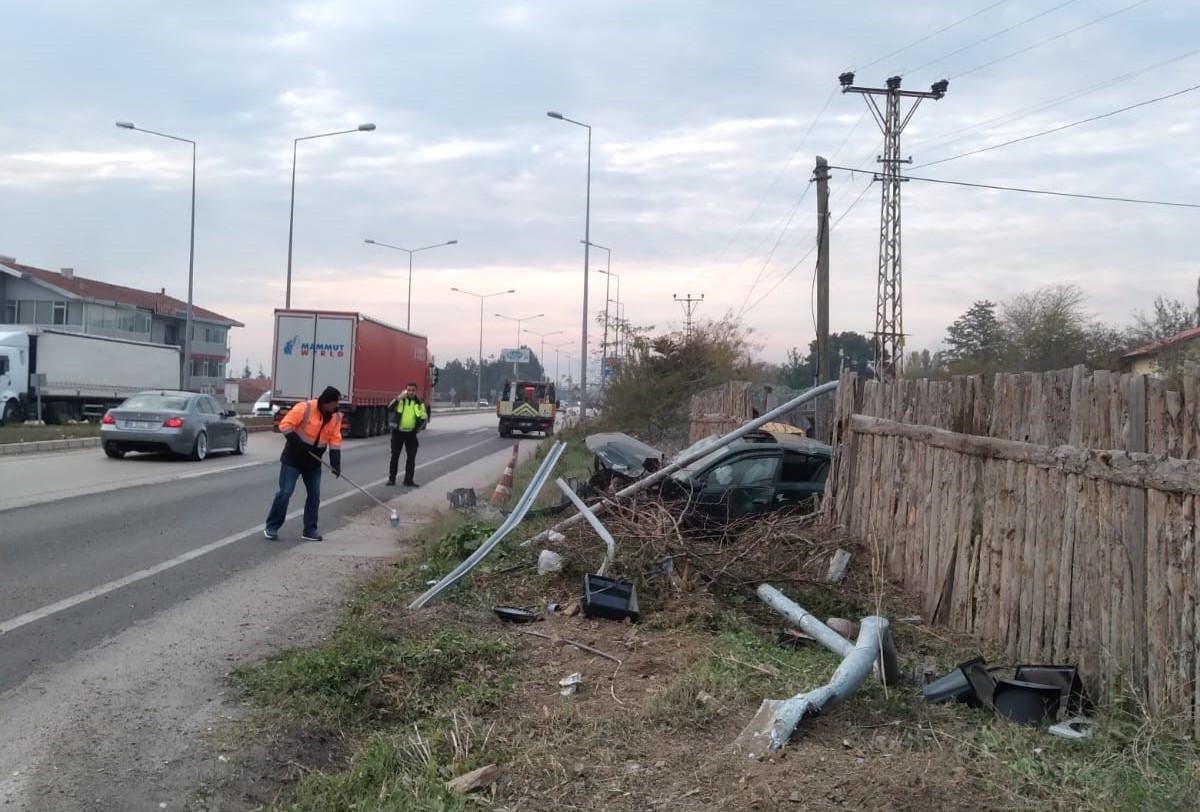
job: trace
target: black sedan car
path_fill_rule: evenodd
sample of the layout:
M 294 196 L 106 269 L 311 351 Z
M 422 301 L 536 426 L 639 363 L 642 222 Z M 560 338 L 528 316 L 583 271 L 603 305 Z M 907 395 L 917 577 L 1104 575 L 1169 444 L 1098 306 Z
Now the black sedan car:
M 830 446 L 802 436 L 784 433 L 758 431 L 715 450 L 673 473 L 660 489 L 663 496 L 683 502 L 685 519 L 704 526 L 725 524 L 745 517 L 772 512 L 811 513 L 819 496 L 823 495 L 832 457 Z M 593 484 L 603 487 L 623 486 L 658 468 L 662 461 L 661 452 L 656 457 L 653 449 L 625 435 L 609 434 L 600 442 L 588 441 L 588 448 L 594 452 L 597 475 L 592 478 Z M 680 453 L 677 459 L 713 443 L 716 437 L 703 440 Z
M 148 452 L 168 452 L 203 461 L 211 452 L 223 451 L 243 455 L 247 446 L 247 432 L 243 423 L 212 396 L 182 391 L 141 391 L 105 414 L 100 427 L 101 444 L 108 457 L 121 458 L 129 451 Z

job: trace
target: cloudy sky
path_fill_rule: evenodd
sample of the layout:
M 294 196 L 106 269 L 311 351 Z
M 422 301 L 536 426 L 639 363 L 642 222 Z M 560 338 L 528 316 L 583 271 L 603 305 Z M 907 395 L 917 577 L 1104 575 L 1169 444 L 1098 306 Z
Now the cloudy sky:
M 5 81 L 0 87 L 0 252 L 21 262 L 185 296 L 190 178 L 189 146 L 113 127 L 118 119 L 199 142 L 195 302 L 246 323 L 231 338 L 233 365 L 269 366 L 272 310 L 284 302 L 292 139 L 374 123 L 378 130 L 300 142 L 296 192 L 292 305 L 357 310 L 403 326 L 407 317 L 407 254 L 364 244 L 365 237 L 410 248 L 458 239 L 414 257 L 412 329 L 427 334 L 439 361 L 476 355 L 479 332 L 479 300 L 449 290 L 518 292 L 488 300 L 485 310 L 485 355 L 514 344 L 515 323 L 493 316 L 545 316 L 525 324 L 579 357 L 587 131 L 544 115 L 551 109 L 593 126 L 591 237 L 609 248 L 629 320 L 669 330 L 683 321 L 672 295 L 705 294 L 697 317 L 738 314 L 757 331 L 765 360 L 778 361 L 813 338 L 812 285 L 816 195 L 807 189 L 815 154 L 847 167 L 873 166 L 880 138 L 862 98 L 838 92 L 837 74 L 856 68 L 858 84 L 880 86 L 895 73 L 913 90 L 949 78 L 949 95 L 922 105 L 903 135 L 915 176 L 1164 201 L 1200 203 L 1200 90 L 1041 137 L 920 169 L 921 165 L 1119 109 L 1200 84 L 1200 6 L 1192 0 L 860 0 L 852 4 L 770 0 L 481 0 L 161 3 L 142 0 L 38 0 L 5 11 Z M 909 348 L 936 347 L 947 324 L 978 298 L 1002 299 L 1049 282 L 1081 284 L 1097 316 L 1118 323 L 1162 294 L 1191 300 L 1196 287 L 1199 210 L 1057 198 L 912 182 L 904 186 L 904 302 Z M 880 192 L 867 175 L 833 174 L 832 328 L 867 332 L 873 329 Z M 605 276 L 592 274 L 592 310 L 602 307 Z M 592 268 L 605 268 L 605 252 L 592 250 Z

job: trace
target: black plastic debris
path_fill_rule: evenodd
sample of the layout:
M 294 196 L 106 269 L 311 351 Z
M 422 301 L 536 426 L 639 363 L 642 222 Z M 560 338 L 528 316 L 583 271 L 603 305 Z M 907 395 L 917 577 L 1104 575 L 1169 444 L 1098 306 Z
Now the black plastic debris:
M 1061 708 L 1065 707 L 1072 714 L 1091 708 L 1076 667 L 1067 665 L 989 666 L 983 658 L 977 657 L 960 664 L 957 668 L 922 688 L 922 698 L 929 703 L 956 701 L 972 706 L 994 710 L 997 716 L 1019 724 L 1039 725 L 1055 721 Z
M 592 574 L 585 574 L 581 607 L 585 617 L 595 617 L 621 621 L 628 619 L 635 622 L 640 619 L 640 615 L 635 587 L 632 583 L 621 580 L 615 580 Z
M 1017 724 L 1037 726 L 1051 722 L 1056 719 L 1064 691 L 1059 686 L 1017 680 L 1001 679 L 995 682 L 992 702 L 997 716 Z
M 493 611 L 499 619 L 506 622 L 519 623 L 528 623 L 536 621 L 540 619 L 540 615 L 529 610 L 518 607 L 502 606 L 494 606 Z

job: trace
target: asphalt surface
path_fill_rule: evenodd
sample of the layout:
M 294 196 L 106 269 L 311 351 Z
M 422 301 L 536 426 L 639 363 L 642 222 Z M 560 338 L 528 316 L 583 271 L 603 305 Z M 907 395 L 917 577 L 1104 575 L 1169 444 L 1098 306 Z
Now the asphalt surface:
M 0 462 L 0 624 L 0 692 L 201 592 L 301 543 L 299 539 L 304 490 L 299 483 L 278 542 L 262 539 L 262 524 L 277 485 L 280 436 L 268 432 L 251 435 L 249 452 L 243 457 L 216 457 L 197 463 L 150 455 L 131 455 L 122 460 L 110 460 L 98 449 L 28 458 L 15 457 Z M 512 444 L 498 436 L 493 415 L 442 416 L 421 437 L 416 482 L 430 481 Z M 390 442 L 387 436 L 345 442 L 342 474 L 385 501 L 405 491 L 384 486 Z M 325 471 L 322 486 L 321 531 L 328 533 L 366 509 L 382 510 L 372 500 Z

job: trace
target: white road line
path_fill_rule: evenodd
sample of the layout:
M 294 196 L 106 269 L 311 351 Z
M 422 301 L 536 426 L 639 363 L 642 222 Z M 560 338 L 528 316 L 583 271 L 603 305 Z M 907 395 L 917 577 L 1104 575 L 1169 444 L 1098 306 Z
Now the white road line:
M 261 523 L 246 530 L 238 532 L 155 565 L 99 586 L 0 623 L 0 635 L 4 634 L 51 616 L 88 601 L 150 577 L 234 543 L 248 536 L 261 534 L 265 526 Z M 418 465 L 416 469 L 422 469 L 492 442 L 490 439 L 466 447 Z M 360 494 L 357 490 L 351 490 L 343 494 L 324 500 L 319 504 L 323 507 Z M 380 479 L 362 486 L 368 489 L 383 484 L 387 479 Z M 303 508 L 287 514 L 286 519 L 293 519 L 303 515 Z

